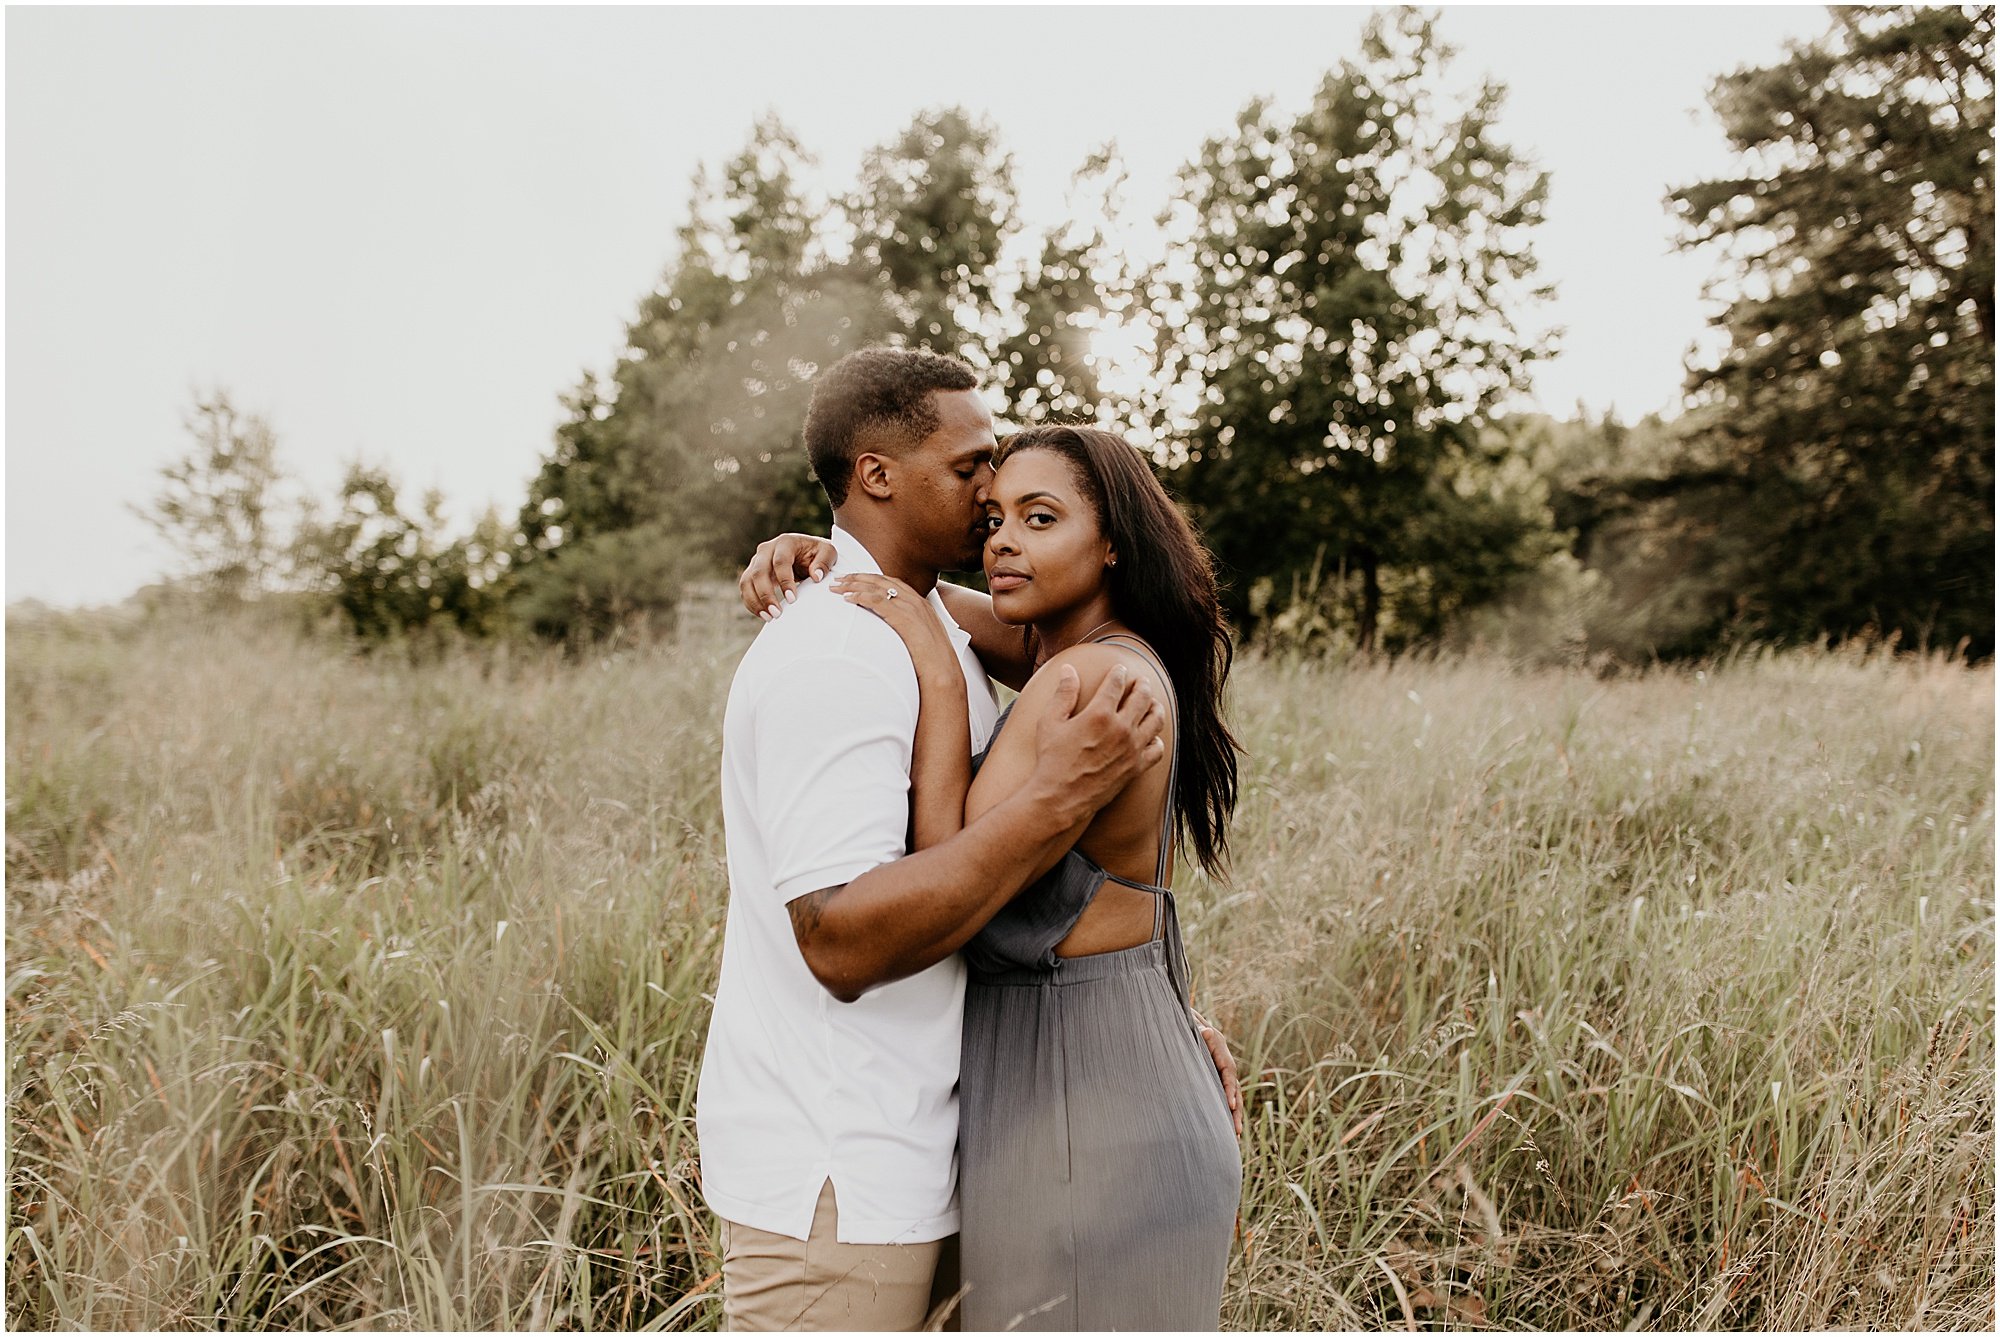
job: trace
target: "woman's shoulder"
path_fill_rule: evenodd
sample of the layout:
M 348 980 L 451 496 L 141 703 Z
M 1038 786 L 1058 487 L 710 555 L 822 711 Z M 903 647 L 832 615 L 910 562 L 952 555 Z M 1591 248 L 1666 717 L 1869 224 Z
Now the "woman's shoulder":
M 1015 704 L 1015 717 L 1021 720 L 1040 716 L 1053 704 L 1064 666 L 1074 668 L 1079 678 L 1078 706 L 1088 702 L 1111 670 L 1122 664 L 1137 681 L 1148 683 L 1165 706 L 1168 688 L 1156 664 L 1129 639 L 1084 642 L 1070 647 L 1046 660 L 1028 681 Z

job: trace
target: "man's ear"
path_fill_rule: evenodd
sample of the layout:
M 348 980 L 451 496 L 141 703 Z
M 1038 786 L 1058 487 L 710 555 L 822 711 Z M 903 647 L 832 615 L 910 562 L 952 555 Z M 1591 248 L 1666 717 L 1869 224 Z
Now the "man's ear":
M 858 486 L 871 498 L 885 501 L 891 499 L 893 491 L 889 468 L 891 461 L 884 455 L 863 452 L 856 457 L 854 465 L 854 485 Z

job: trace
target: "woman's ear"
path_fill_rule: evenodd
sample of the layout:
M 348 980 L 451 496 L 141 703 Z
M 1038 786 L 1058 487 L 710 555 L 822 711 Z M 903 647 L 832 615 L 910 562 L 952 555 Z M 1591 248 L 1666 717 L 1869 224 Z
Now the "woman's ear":
M 1118 554 L 1115 548 L 1109 548 L 1105 562 L 1106 568 L 1114 568 L 1118 565 L 1119 559 Z
M 862 453 L 856 457 L 854 468 L 854 482 L 870 497 L 879 500 L 890 500 L 894 489 L 889 474 L 887 457 L 871 453 Z

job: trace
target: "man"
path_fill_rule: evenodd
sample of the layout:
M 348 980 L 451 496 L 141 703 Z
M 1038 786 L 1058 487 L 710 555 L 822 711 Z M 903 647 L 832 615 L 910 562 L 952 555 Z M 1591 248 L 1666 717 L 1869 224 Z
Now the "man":
M 956 1232 L 956 1097 L 964 976 L 956 951 L 1023 886 L 1056 860 L 1133 774 L 1164 757 L 1163 712 L 1146 688 L 1119 668 L 1079 710 L 1073 670 L 1063 685 L 1070 708 L 1039 731 L 1037 770 L 1022 790 L 941 845 L 906 855 L 910 761 L 920 702 L 915 671 L 899 637 L 880 619 L 813 584 L 762 631 L 737 668 L 724 719 L 722 783 L 730 891 L 721 971 L 697 1098 L 704 1196 L 723 1222 L 724 1320 L 731 1329 L 917 1329 L 927 1314 L 941 1242 Z M 991 474 L 994 428 L 969 367 L 929 353 L 872 348 L 843 357 L 816 384 L 804 434 L 814 469 L 833 506 L 839 568 L 895 575 L 924 596 L 959 649 L 971 710 L 970 748 L 983 747 L 998 714 L 988 679 L 934 590 L 939 571 L 975 565 L 982 537 L 974 528 Z

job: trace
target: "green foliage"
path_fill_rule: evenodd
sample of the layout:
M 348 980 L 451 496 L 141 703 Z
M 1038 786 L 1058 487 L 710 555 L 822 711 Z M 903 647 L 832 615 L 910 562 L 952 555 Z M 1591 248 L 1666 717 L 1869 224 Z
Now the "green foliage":
M 692 562 L 681 539 L 660 523 L 651 523 L 631 528 L 603 531 L 569 543 L 521 570 L 512 591 L 512 614 L 537 634 L 577 645 L 625 636 L 670 632 Z
M 1743 70 L 1718 80 L 1711 99 L 1743 164 L 1740 174 L 1690 186 L 1671 196 L 1687 246 L 1718 245 L 1731 257 L 1719 324 L 1730 340 L 1716 364 L 1693 371 L 1689 388 L 1702 418 L 1669 488 L 1659 489 L 1660 529 L 1679 526 L 1718 591 L 1689 644 L 1703 646 L 1728 627 L 1782 642 L 1878 634 L 1990 655 L 1993 645 L 1993 9 L 1942 7 L 1839 10 L 1834 32 L 1769 67 Z
M 1492 451 L 1521 462 L 1546 494 L 1548 513 L 1569 547 L 1446 638 L 1456 644 L 1474 640 L 1509 648 L 1537 660 L 1611 659 L 1636 663 L 1712 651 L 1715 608 L 1728 596 L 1717 572 L 1700 563 L 1679 512 L 1653 503 L 1680 484 L 1670 480 L 1692 423 L 1686 418 L 1669 424 L 1652 415 L 1629 427 L 1609 413 L 1594 421 L 1581 409 L 1567 422 L 1539 414 L 1512 414 L 1487 425 Z
M 1122 424 L 1138 418 L 1137 405 L 1115 402 L 1101 382 L 1092 332 L 1143 320 L 1139 305 L 1145 274 L 1118 234 L 1126 174 L 1111 145 L 1097 152 L 1075 173 L 1065 211 L 1068 220 L 1045 234 L 1040 255 L 1019 274 L 1012 329 L 996 348 L 989 383 L 1012 422 L 1023 425 L 1059 421 Z
M 972 362 L 1004 421 L 1096 420 L 1143 441 L 1217 553 L 1227 607 L 1257 644 L 1319 653 L 1502 642 L 1558 659 L 1702 656 L 1743 641 L 1878 638 L 1991 653 L 1993 584 L 1992 9 L 1840 10 L 1830 36 L 1717 82 L 1712 97 L 1742 168 L 1672 194 L 1684 245 L 1722 251 L 1725 352 L 1690 374 L 1690 410 L 1674 423 L 1561 422 L 1511 411 L 1550 340 L 1533 326 L 1546 176 L 1498 136 L 1502 89 L 1456 80 L 1433 18 L 1411 8 L 1378 15 L 1297 115 L 1257 100 L 1186 165 L 1158 241 L 1134 230 L 1116 146 L 1094 151 L 1073 178 L 1064 220 L 1040 236 L 1021 236 L 1013 163 L 992 124 L 955 107 L 929 110 L 866 155 L 850 190 L 818 192 L 816 164 L 794 132 L 768 115 L 718 171 L 698 173 L 672 263 L 639 304 L 614 367 L 581 378 L 511 530 L 494 518 L 454 540 L 431 502 L 405 516 L 385 475 L 351 476 L 336 521 L 305 524 L 288 573 L 273 499 L 281 484 L 269 429 L 216 392 L 187 421 L 196 441 L 145 515 L 183 554 L 193 589 L 230 600 L 303 578 L 370 640 L 416 630 L 517 625 L 572 644 L 671 623 L 688 578 L 732 572 L 761 538 L 829 520 L 799 441 L 814 376 L 844 353 L 872 344 L 927 346 Z
M 805 460 L 796 438 L 813 372 L 883 327 L 869 296 L 827 265 L 814 230 L 814 214 L 795 184 L 811 163 L 783 126 L 765 119 L 744 151 L 725 166 L 720 191 L 698 177 L 691 221 L 680 231 L 680 257 L 628 326 L 626 351 L 605 379 L 590 378 L 564 402 L 569 415 L 524 504 L 520 520 L 524 572 L 568 548 L 649 525 L 678 534 L 685 554 L 706 564 L 743 551 L 742 535 L 799 527 L 817 520 Z M 546 581 L 525 581 L 520 588 L 538 604 L 532 620 L 550 634 L 571 635 L 567 622 L 552 621 Z
M 281 477 L 274 435 L 261 416 L 241 413 L 224 390 L 218 389 L 199 397 L 182 422 L 194 442 L 186 455 L 161 469 L 162 487 L 148 507 L 133 509 L 174 547 L 186 577 L 203 592 L 226 602 L 260 594 L 279 573 L 283 544 L 276 522 Z
M 628 328 L 628 347 L 604 382 L 589 381 L 565 402 L 570 412 L 521 512 L 521 577 L 516 587 L 526 621 L 545 634 L 574 638 L 603 634 L 619 608 L 671 609 L 675 590 L 639 590 L 633 572 L 674 583 L 696 570 L 733 570 L 759 540 L 786 529 L 823 529 L 829 515 L 799 440 L 814 375 L 850 350 L 879 342 L 926 344 L 964 356 L 993 331 L 993 269 L 1015 213 L 1010 168 L 989 127 L 951 109 L 922 115 L 900 137 L 868 155 L 858 195 L 834 206 L 804 193 L 812 162 L 790 131 L 767 117 L 713 185 L 698 177 L 690 221 L 679 236 L 679 257 Z M 852 237 L 847 254 L 834 254 L 830 237 L 843 229 Z
M 866 154 L 855 192 L 843 203 L 847 222 L 853 231 L 853 266 L 880 285 L 881 297 L 894 315 L 897 331 L 909 344 L 964 358 L 983 370 L 999 335 L 995 277 L 1003 245 L 1018 226 L 1012 159 L 1000 149 L 996 128 L 958 108 L 922 112 L 900 136 Z
M 1174 218 L 1186 237 L 1179 270 L 1160 287 L 1172 312 L 1166 362 L 1179 396 L 1170 432 L 1183 446 L 1172 470 L 1231 584 L 1232 612 L 1250 614 L 1258 589 L 1292 580 L 1326 554 L 1361 649 L 1428 636 L 1453 608 L 1488 595 L 1530 569 L 1551 548 L 1542 519 L 1491 472 L 1503 462 L 1482 452 L 1477 422 L 1526 384 L 1526 365 L 1544 349 L 1522 329 L 1521 314 L 1536 296 L 1528 237 L 1540 216 L 1547 181 L 1493 135 L 1502 92 L 1490 83 L 1468 98 L 1454 97 L 1445 78 L 1451 53 L 1436 38 L 1429 18 L 1410 12 L 1370 21 L 1359 56 L 1326 77 L 1302 116 L 1282 117 L 1261 101 L 1243 111 L 1233 134 L 1209 141 L 1185 175 Z
M 492 587 L 509 562 L 510 539 L 496 515 L 488 514 L 469 536 L 447 538 L 440 492 L 429 491 L 416 511 L 406 513 L 398 500 L 396 484 L 385 470 L 357 464 L 348 469 L 333 519 L 310 523 L 298 542 L 303 564 L 360 638 L 373 642 L 444 626 L 477 634 L 492 630 L 499 611 Z
M 1415 645 L 1532 573 L 1557 547 L 1535 479 L 1487 446 L 1477 429 L 1542 349 L 1516 328 L 1534 266 L 1524 240 L 1539 216 L 1544 180 L 1493 139 L 1497 89 L 1454 100 L 1428 20 L 1410 16 L 1371 27 L 1362 58 L 1329 77 L 1305 116 L 1279 126 L 1253 108 L 1237 139 L 1213 142 L 1187 180 L 1184 248 L 1163 270 L 1137 260 L 1122 223 L 1124 174 L 1112 147 L 1093 154 L 1074 179 L 1070 215 L 1010 274 L 1001 255 L 1017 228 L 1012 166 L 990 126 L 954 109 L 929 112 L 866 157 L 855 190 L 831 202 L 809 196 L 812 161 L 788 129 L 767 118 L 712 184 L 701 177 L 676 262 L 628 329 L 628 348 L 608 376 L 581 386 L 522 511 L 519 597 L 535 601 L 526 621 L 554 635 L 574 630 L 534 571 L 600 536 L 651 526 L 678 538 L 694 567 L 731 573 L 757 541 L 783 529 L 823 527 L 827 514 L 798 442 L 813 375 L 845 352 L 874 342 L 927 345 L 972 361 L 1013 420 L 1084 419 L 1155 428 L 1178 447 L 1176 481 L 1200 515 L 1234 588 L 1235 612 L 1261 609 L 1319 558 L 1330 575 L 1328 613 L 1362 647 Z M 1136 362 L 1150 337 L 1159 385 L 1108 393 L 1100 338 Z

